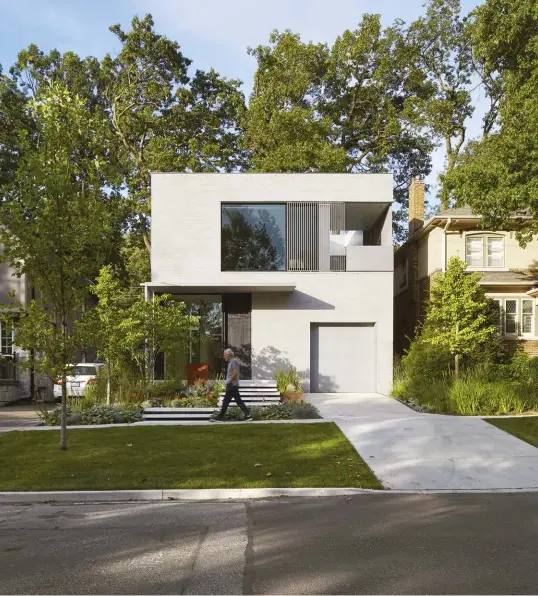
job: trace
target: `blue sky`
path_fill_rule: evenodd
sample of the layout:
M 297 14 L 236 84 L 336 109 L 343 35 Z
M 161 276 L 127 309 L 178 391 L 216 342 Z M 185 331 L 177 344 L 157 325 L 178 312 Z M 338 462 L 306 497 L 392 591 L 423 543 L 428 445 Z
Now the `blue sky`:
M 119 50 L 115 37 L 107 30 L 110 25 L 118 23 L 127 29 L 133 16 L 151 13 L 155 19 L 156 30 L 178 41 L 185 55 L 193 60 L 193 68 L 207 69 L 213 67 L 224 76 L 243 80 L 245 93 L 250 93 L 255 62 L 246 52 L 247 47 L 266 43 L 272 29 L 289 29 L 300 34 L 304 40 L 331 42 L 344 30 L 354 28 L 365 12 L 380 13 L 387 26 L 397 17 L 410 22 L 422 12 L 423 0 L 148 0 L 0 0 L 0 63 L 6 72 L 13 63 L 19 50 L 35 42 L 44 52 L 57 47 L 60 51 L 72 50 L 83 56 L 92 55 L 99 57 Z M 477 96 L 477 111 L 469 131 L 471 136 L 478 134 L 482 115 L 481 98 Z M 427 181 L 435 184 L 436 175 L 443 165 L 443 154 L 441 150 L 434 155 L 435 170 Z M 462 0 L 463 8 L 466 12 L 478 4 L 478 0 Z

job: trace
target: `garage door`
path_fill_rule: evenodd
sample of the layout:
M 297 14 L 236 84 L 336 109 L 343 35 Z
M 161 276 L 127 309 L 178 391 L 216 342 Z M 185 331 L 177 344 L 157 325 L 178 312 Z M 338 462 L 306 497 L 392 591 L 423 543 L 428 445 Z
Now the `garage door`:
M 320 324 L 311 326 L 311 392 L 338 392 L 347 393 L 360 392 L 371 393 L 376 391 L 375 377 L 376 365 L 375 334 L 374 325 L 324 325 Z

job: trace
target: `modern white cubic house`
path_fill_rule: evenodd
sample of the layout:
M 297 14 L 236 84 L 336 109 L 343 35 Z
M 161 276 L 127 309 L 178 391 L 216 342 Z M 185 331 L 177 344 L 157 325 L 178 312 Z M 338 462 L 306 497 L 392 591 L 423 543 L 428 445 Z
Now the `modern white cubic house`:
M 231 347 L 240 359 L 243 379 L 273 380 L 276 372 L 294 365 L 302 377 L 306 392 L 389 392 L 392 380 L 393 336 L 393 316 L 392 175 L 314 174 L 152 174 L 152 218 L 151 281 L 146 284 L 146 295 L 168 293 L 187 304 L 191 312 L 201 316 L 201 329 L 193 329 L 188 353 L 167 355 L 160 364 L 171 374 L 181 374 L 190 362 L 207 362 L 210 377 L 222 371 L 222 348 Z

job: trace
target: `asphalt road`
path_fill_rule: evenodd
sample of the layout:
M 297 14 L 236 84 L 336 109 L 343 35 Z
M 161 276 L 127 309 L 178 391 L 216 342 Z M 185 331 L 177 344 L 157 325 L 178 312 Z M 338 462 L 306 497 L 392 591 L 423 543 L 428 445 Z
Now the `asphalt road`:
M 0 505 L 0 594 L 535 594 L 538 586 L 538 494 L 407 496 L 386 494 L 338 498 L 215 503 L 162 503 L 58 505 Z

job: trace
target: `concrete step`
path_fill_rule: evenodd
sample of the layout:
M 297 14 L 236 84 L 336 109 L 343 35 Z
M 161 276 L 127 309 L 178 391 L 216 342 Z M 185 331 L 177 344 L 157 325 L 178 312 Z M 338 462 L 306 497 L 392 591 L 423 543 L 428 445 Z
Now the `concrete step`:
M 241 391 L 240 389 L 240 395 L 243 399 L 248 398 L 271 398 L 280 399 L 280 393 L 276 392 L 259 392 Z M 218 397 L 222 397 L 226 394 L 223 391 Z
M 274 403 L 280 403 L 280 396 L 254 397 L 248 397 L 241 395 L 242 400 L 246 403 L 255 405 L 256 404 L 261 404 L 259 405 Z M 219 397 L 219 404 L 221 404 L 223 400 L 223 397 Z M 232 404 L 236 402 L 232 402 Z
M 151 407 L 145 409 L 143 413 L 144 420 L 208 420 L 217 408 L 196 408 L 164 407 Z M 245 403 L 252 407 L 261 407 L 270 405 L 275 403 L 279 403 L 279 400 L 271 400 L 265 401 L 244 399 Z M 230 407 L 235 407 L 233 401 Z M 221 403 L 218 404 L 220 408 Z

